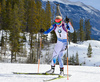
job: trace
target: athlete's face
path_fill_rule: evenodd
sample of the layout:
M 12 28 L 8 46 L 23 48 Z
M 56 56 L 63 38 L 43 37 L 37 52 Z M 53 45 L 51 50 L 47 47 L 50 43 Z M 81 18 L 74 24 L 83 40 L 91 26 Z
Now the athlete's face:
M 62 19 L 55 19 L 55 23 L 57 26 L 61 26 L 62 22 Z

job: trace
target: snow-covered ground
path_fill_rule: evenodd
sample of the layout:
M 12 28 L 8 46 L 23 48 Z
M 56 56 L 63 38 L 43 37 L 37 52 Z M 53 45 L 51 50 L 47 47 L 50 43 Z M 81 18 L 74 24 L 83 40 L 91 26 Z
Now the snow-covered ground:
M 58 76 L 56 76 L 52 75 L 54 76 L 48 75 L 49 76 L 43 75 L 16 75 L 11 72 L 24 72 L 33 73 L 33 72 L 37 73 L 37 71 L 38 65 L 36 64 L 18 64 L 4 63 L 0 63 L 0 82 L 44 82 L 42 81 L 48 79 L 53 78 Z M 73 75 L 71 77 L 70 76 L 68 81 L 67 78 L 65 78 L 53 81 L 51 82 L 100 82 L 100 67 L 96 67 L 88 66 L 90 67 L 86 66 L 69 66 L 69 74 Z M 50 65 L 42 64 L 40 66 L 39 72 L 44 72 L 50 69 Z M 59 67 L 60 66 L 56 65 L 55 73 L 59 73 Z M 67 66 L 64 66 L 64 69 L 66 75 L 67 73 Z

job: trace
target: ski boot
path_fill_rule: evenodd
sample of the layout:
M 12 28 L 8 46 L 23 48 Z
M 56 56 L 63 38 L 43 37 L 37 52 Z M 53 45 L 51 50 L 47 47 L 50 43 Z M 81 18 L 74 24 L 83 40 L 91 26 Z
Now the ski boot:
M 64 68 L 60 68 L 60 72 L 59 77 L 64 77 Z
M 55 68 L 55 66 L 51 66 L 51 69 L 45 73 L 48 75 L 51 74 L 54 74 Z

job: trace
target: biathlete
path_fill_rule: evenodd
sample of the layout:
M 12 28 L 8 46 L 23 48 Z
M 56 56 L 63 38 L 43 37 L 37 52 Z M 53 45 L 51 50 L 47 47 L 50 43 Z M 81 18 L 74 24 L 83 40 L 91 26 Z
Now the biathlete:
M 62 59 L 64 55 L 63 51 L 64 52 L 67 48 L 67 42 L 68 44 L 67 39 L 67 33 L 68 31 L 72 33 L 74 32 L 73 26 L 72 26 L 70 21 L 69 23 L 69 20 L 66 16 L 66 23 L 64 22 L 63 21 L 61 16 L 56 16 L 55 20 L 55 24 L 52 25 L 48 30 L 43 33 L 43 34 L 47 34 L 54 30 L 56 34 L 57 38 L 57 42 L 54 49 L 52 60 L 51 65 L 51 69 L 45 73 L 51 73 L 49 74 L 54 73 L 55 69 L 56 60 L 58 57 L 58 61 L 60 66 L 60 74 L 58 75 L 63 76 L 64 75 L 64 71 L 63 60 Z

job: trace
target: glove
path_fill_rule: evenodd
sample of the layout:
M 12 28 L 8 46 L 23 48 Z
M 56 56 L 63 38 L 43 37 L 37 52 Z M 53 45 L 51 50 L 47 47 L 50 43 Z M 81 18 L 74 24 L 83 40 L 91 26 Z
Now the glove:
M 66 15 L 66 19 L 65 19 L 68 24 L 69 21 L 69 17 L 68 19 Z
M 43 33 L 44 31 L 45 30 L 41 28 L 40 31 L 40 33 Z

